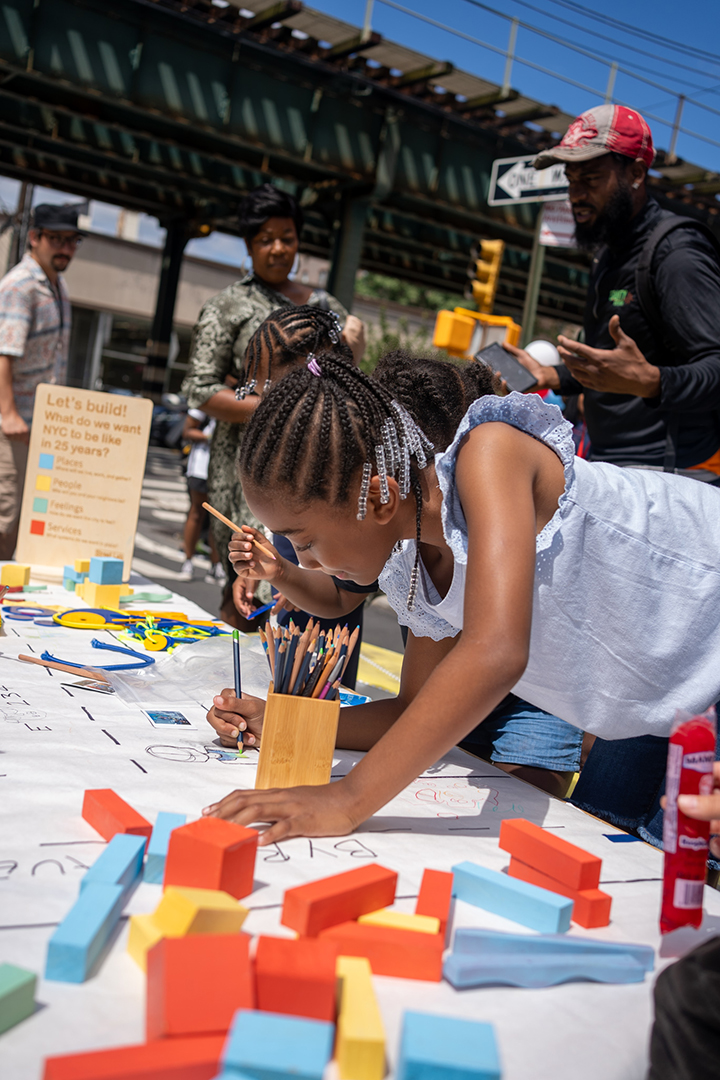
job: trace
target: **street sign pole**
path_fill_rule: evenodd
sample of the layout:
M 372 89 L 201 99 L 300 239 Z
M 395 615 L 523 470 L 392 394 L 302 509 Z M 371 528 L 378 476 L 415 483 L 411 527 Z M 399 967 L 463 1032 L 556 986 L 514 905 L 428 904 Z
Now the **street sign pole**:
M 522 319 L 521 347 L 525 347 L 533 339 L 533 335 L 545 258 L 545 248 L 540 242 L 540 237 L 542 225 L 543 209 L 541 204 L 537 216 L 532 251 Z

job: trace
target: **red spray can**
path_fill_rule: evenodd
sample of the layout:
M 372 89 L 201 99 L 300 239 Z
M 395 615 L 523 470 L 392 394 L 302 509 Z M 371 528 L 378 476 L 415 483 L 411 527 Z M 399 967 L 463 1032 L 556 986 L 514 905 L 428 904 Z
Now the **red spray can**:
M 664 859 L 663 891 L 660 930 L 664 934 L 686 925 L 700 927 L 703 913 L 703 894 L 709 845 L 710 823 L 689 818 L 678 809 L 677 800 L 679 794 L 706 795 L 712 793 L 716 738 L 716 710 L 712 707 L 702 714 L 693 715 L 683 710 L 677 710 L 669 742 L 666 781 L 666 802 L 663 833 Z

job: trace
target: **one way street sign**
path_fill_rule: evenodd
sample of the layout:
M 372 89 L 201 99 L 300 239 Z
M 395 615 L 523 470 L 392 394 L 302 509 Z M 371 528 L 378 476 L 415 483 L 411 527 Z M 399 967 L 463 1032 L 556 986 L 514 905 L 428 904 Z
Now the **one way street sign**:
M 558 163 L 543 170 L 535 170 L 532 165 L 535 155 L 494 160 L 491 175 L 488 202 L 490 206 L 495 206 L 531 202 L 542 202 L 566 199 L 568 187 L 564 164 Z

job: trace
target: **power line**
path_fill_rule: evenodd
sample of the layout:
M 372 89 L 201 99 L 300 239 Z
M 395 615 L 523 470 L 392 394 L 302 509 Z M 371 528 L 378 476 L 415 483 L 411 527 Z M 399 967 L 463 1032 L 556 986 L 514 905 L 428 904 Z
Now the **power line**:
M 720 55 L 708 52 L 691 46 L 687 46 L 644 29 L 615 19 L 610 16 L 602 15 L 572 0 L 550 0 L 555 4 L 592 19 L 620 30 L 625 33 L 633 33 L 654 44 L 660 45 L 699 59 L 705 59 L 716 64 L 720 64 Z
M 407 8 L 393 0 L 377 0 L 380 3 L 495 53 L 506 57 L 506 50 L 496 46 Z M 602 99 L 604 98 L 604 91 L 586 85 L 552 70 L 520 57 L 515 53 L 514 62 L 540 72 Z M 720 142 L 684 127 L 677 127 L 678 132 L 720 148 Z M 669 128 L 674 129 L 674 123 L 666 119 L 647 112 L 643 109 L 643 116 Z M 614 98 L 615 103 L 635 109 L 633 104 Z M 718 111 L 697 102 L 693 103 L 712 112 Z M 668 90 L 675 97 L 674 91 Z M 511 114 L 507 119 L 512 120 Z

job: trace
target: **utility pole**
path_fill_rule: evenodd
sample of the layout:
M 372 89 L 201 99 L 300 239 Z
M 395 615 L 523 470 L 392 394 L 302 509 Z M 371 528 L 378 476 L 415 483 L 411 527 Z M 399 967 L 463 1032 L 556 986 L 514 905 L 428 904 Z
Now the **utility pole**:
M 522 331 L 521 344 L 523 348 L 533 339 L 533 335 L 545 257 L 545 247 L 540 244 L 540 238 L 543 216 L 543 205 L 541 204 L 538 209 L 526 293 L 522 319 Z

